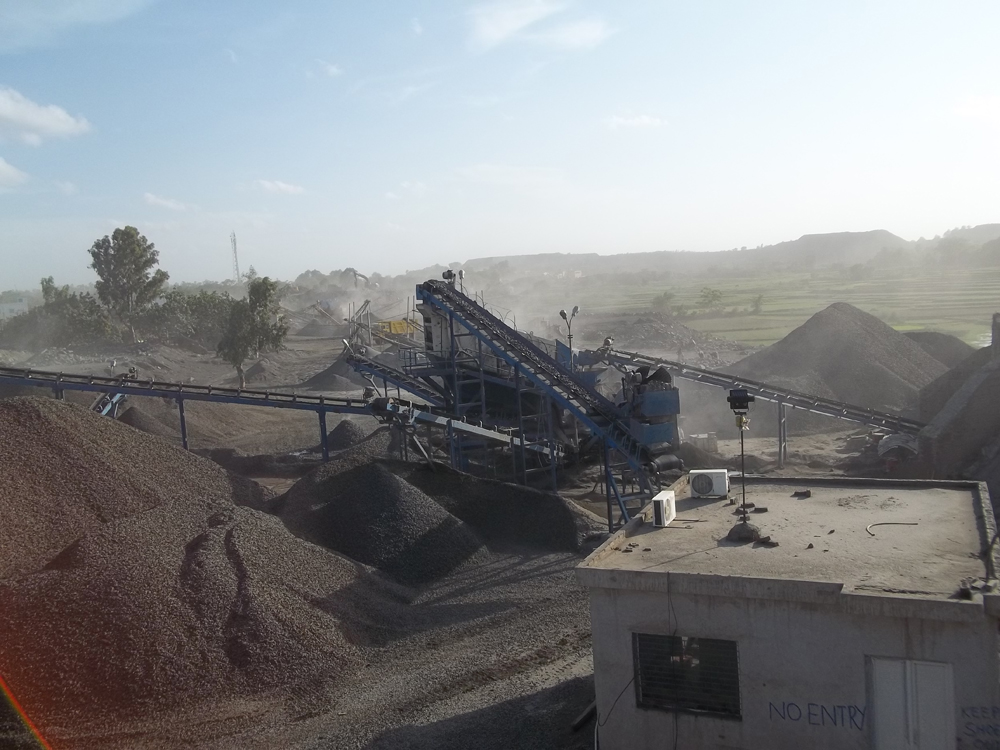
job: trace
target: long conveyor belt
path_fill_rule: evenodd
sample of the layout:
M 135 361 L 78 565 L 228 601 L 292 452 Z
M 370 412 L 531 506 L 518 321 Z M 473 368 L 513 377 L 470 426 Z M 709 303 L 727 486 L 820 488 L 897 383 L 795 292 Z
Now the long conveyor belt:
M 904 433 L 917 434 L 925 425 L 921 422 L 898 415 L 820 397 L 742 377 L 696 367 L 675 361 L 653 357 L 639 353 L 613 349 L 603 350 L 587 352 L 592 355 L 608 362 L 632 366 L 645 365 L 652 367 L 665 366 L 677 378 L 699 382 L 724 389 L 745 388 L 758 399 L 777 403 L 827 416 Z
M 419 422 L 446 429 L 450 429 L 515 446 L 521 446 L 520 437 L 512 430 L 468 423 L 434 408 L 397 399 L 333 398 L 321 395 L 307 395 L 283 391 L 245 389 L 175 383 L 151 380 L 145 381 L 126 378 L 71 374 L 49 371 L 14 368 L 0 368 L 0 384 L 39 387 L 53 390 L 57 396 L 68 390 L 119 395 L 166 398 L 178 402 L 181 418 L 182 441 L 187 448 L 187 440 L 183 405 L 186 400 L 311 411 L 319 413 L 322 444 L 326 442 L 325 416 L 329 413 L 363 414 L 383 418 L 390 415 L 407 423 Z M 546 452 L 545 448 L 526 443 L 525 449 Z

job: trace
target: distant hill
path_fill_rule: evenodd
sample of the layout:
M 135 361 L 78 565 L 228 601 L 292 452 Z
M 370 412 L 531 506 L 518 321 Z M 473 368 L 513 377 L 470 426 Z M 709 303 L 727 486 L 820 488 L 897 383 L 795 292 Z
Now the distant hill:
M 746 251 L 746 255 L 760 262 L 777 262 L 801 268 L 822 267 L 839 263 L 847 265 L 867 262 L 883 250 L 909 249 L 911 243 L 885 230 L 873 230 L 862 232 L 846 232 L 805 235 L 795 240 Z
M 911 243 L 885 230 L 805 235 L 795 240 L 750 249 L 709 252 L 667 251 L 629 253 L 616 255 L 553 253 L 472 258 L 461 265 L 465 270 L 475 272 L 506 261 L 519 271 L 557 274 L 579 271 L 587 275 L 608 272 L 668 271 L 686 273 L 701 273 L 712 267 L 746 267 L 762 264 L 779 264 L 783 267 L 805 269 L 825 267 L 839 263 L 848 265 L 867 262 L 884 249 L 908 249 Z
M 943 237 L 951 238 L 952 237 L 961 238 L 966 240 L 973 245 L 980 245 L 995 239 L 1000 238 L 1000 224 L 985 224 L 972 227 L 963 227 L 950 230 L 944 233 Z

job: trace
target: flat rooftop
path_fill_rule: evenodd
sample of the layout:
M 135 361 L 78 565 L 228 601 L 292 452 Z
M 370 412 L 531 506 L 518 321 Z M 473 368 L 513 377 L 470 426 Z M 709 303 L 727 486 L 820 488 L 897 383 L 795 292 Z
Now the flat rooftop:
M 972 482 L 895 481 L 846 478 L 747 478 L 746 501 L 767 512 L 750 512 L 748 521 L 778 545 L 728 542 L 727 534 L 736 522 L 741 493 L 739 477 L 732 477 L 731 500 L 691 498 L 686 476 L 675 484 L 677 518 L 666 529 L 653 527 L 649 508 L 616 533 L 579 567 L 585 582 L 588 570 L 660 572 L 839 583 L 845 592 L 943 598 L 955 597 L 963 580 L 989 577 L 984 551 L 994 536 L 993 517 L 985 487 Z M 809 497 L 794 494 L 808 489 Z

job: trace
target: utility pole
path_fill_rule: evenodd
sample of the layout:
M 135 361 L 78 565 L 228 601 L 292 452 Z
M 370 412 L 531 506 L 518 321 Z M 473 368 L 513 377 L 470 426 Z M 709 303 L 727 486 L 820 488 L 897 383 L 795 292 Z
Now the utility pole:
M 241 275 L 239 265 L 237 247 L 237 242 L 235 232 L 232 232 L 230 237 L 231 243 L 233 262 L 234 281 L 238 284 L 241 279 Z

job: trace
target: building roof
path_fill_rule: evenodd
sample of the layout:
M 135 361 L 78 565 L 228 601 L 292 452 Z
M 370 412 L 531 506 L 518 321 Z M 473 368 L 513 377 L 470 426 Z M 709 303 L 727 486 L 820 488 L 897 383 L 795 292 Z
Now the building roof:
M 747 478 L 747 502 L 768 511 L 750 513 L 749 521 L 778 546 L 728 542 L 727 533 L 739 520 L 735 513 L 738 506 L 726 500 L 691 498 L 686 476 L 675 484 L 677 518 L 666 529 L 653 527 L 649 508 L 616 533 L 578 568 L 579 579 L 586 585 L 610 588 L 659 589 L 649 578 L 669 572 L 671 579 L 691 577 L 687 587 L 714 584 L 719 591 L 741 579 L 787 583 L 786 594 L 799 582 L 819 591 L 939 599 L 952 599 L 970 579 L 996 579 L 995 525 L 985 484 L 965 482 L 839 478 Z M 741 484 L 736 476 L 730 495 L 738 503 Z M 809 498 L 792 494 L 809 489 Z M 774 584 L 767 587 L 776 597 Z

